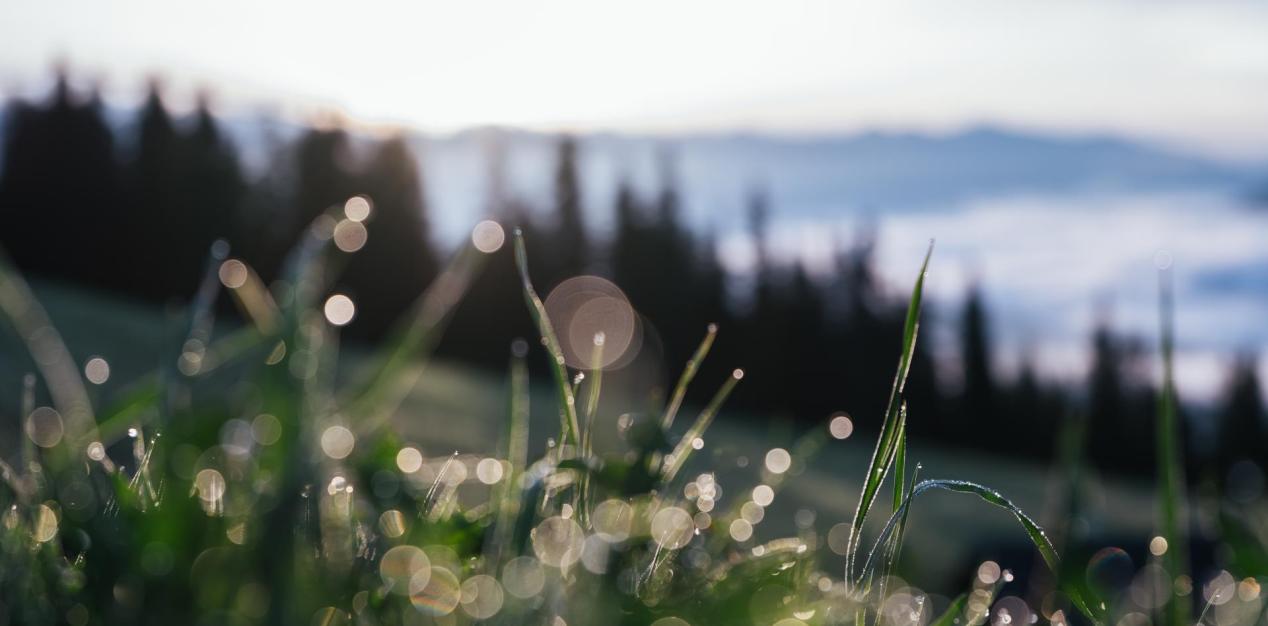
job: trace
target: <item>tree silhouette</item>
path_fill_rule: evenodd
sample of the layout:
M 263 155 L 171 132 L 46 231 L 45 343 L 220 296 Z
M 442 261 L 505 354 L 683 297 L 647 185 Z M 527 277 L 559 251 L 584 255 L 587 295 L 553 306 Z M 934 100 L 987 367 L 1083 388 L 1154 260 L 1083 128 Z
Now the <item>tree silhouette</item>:
M 346 330 L 350 338 L 378 340 L 434 277 L 439 267 L 428 223 L 425 187 L 407 135 L 372 142 L 330 124 L 304 130 L 296 140 L 273 140 L 274 158 L 246 184 L 238 155 L 203 97 L 192 117 L 174 119 L 156 81 L 118 143 L 130 149 L 119 155 L 95 93 L 76 94 L 63 72 L 46 101 L 8 103 L 0 168 L 0 243 L 25 271 L 154 298 L 186 297 L 195 289 L 211 242 L 225 236 L 268 282 L 276 277 L 284 257 L 316 217 L 362 193 L 373 203 L 365 246 L 350 256 L 337 287 L 357 301 L 358 320 Z M 749 373 L 734 399 L 736 408 L 795 419 L 817 427 L 831 410 L 848 410 L 862 433 L 880 423 L 903 331 L 906 285 L 883 285 L 875 269 L 875 231 L 865 222 L 855 243 L 840 248 L 835 265 L 822 275 L 797 262 L 779 262 L 767 247 L 772 204 L 762 188 L 754 188 L 737 212 L 747 212 L 757 262 L 751 275 L 730 280 L 719 261 L 711 233 L 696 234 L 684 224 L 684 197 L 671 152 L 661 152 L 659 189 L 638 191 L 628 179 L 620 183 L 613 198 L 614 232 L 604 243 L 585 228 L 591 215 L 582 204 L 582 145 L 575 137 L 558 137 L 553 168 L 553 197 L 548 206 L 527 206 L 505 185 L 505 148 L 494 130 L 487 214 L 505 227 L 508 243 L 516 226 L 525 231 L 533 280 L 542 296 L 565 277 L 608 271 L 647 322 L 647 342 L 670 376 L 688 358 L 709 322 L 719 322 L 723 332 L 699 378 L 717 380 L 738 365 Z M 1014 378 L 998 378 L 992 365 L 991 322 L 980 288 L 968 292 L 959 330 L 964 387 L 952 402 L 939 389 L 928 334 L 917 345 L 905 394 L 912 418 L 928 425 L 911 434 L 1012 455 L 1045 456 L 1071 401 L 1069 390 L 1041 379 L 1027 359 Z M 1140 342 L 1116 335 L 1102 322 L 1091 337 L 1092 361 L 1084 395 L 1091 461 L 1110 471 L 1152 472 L 1155 390 L 1150 381 L 1152 359 Z M 491 254 L 439 347 L 445 356 L 502 370 L 510 340 L 536 334 L 524 308 L 510 244 Z M 1258 446 L 1267 428 L 1253 357 L 1237 361 L 1225 400 L 1216 443 L 1221 469 L 1241 458 L 1268 463 Z M 921 317 L 926 330 L 937 310 L 930 302 Z M 735 289 L 748 279 L 749 292 Z
M 505 242 L 499 249 L 488 256 L 483 269 L 475 279 L 466 297 L 459 303 L 451 324 L 441 341 L 439 349 L 443 354 L 460 358 L 467 362 L 482 365 L 500 373 L 505 371 L 508 349 L 514 339 L 531 338 L 534 331 L 523 303 L 522 287 L 514 259 L 513 246 L 514 228 L 525 230 L 525 244 L 536 247 L 543 240 L 532 227 L 526 206 L 511 196 L 506 180 L 506 146 L 501 131 L 490 130 L 486 136 L 487 162 L 487 186 L 485 214 L 504 228 Z
M 361 176 L 359 188 L 371 198 L 373 209 L 367 223 L 368 239 L 362 248 L 352 255 L 341 282 L 359 302 L 357 323 L 348 329 L 355 334 L 365 337 L 381 337 L 436 276 L 438 263 L 429 241 L 430 234 L 425 212 L 424 192 L 417 162 L 405 140 L 398 136 L 381 143 Z
M 188 243 L 181 250 L 182 272 L 196 276 L 206 263 L 208 248 L 215 239 L 226 238 L 234 247 L 242 247 L 240 223 L 247 190 L 240 162 L 235 148 L 221 130 L 210 108 L 209 95 L 201 94 L 194 116 L 192 129 L 181 138 L 185 153 L 183 163 L 185 184 L 182 189 L 182 203 L 187 213 L 182 230 Z M 178 287 L 188 292 L 191 288 L 187 281 Z
M 346 131 L 339 127 L 308 129 L 294 147 L 295 168 L 291 201 L 291 214 L 282 236 L 284 249 L 289 250 L 299 239 L 301 234 L 318 217 L 333 207 L 341 206 L 358 191 L 357 173 Z
M 1261 468 L 1268 468 L 1268 452 L 1265 448 L 1264 443 L 1268 430 L 1265 426 L 1265 413 L 1262 401 L 1262 392 L 1256 369 L 1256 360 L 1253 355 L 1246 354 L 1237 358 L 1233 366 L 1223 406 L 1219 409 L 1217 463 L 1222 475 L 1235 463 L 1245 460 L 1255 462 Z
M 137 138 L 133 155 L 127 166 L 127 193 L 130 207 L 123 232 L 125 245 L 146 268 L 145 279 L 138 281 L 136 272 L 121 272 L 127 283 L 139 295 L 159 299 L 174 296 L 188 297 L 195 291 L 206 268 L 209 247 L 214 240 L 230 237 L 245 190 L 235 151 L 222 137 L 205 99 L 201 99 L 189 130 L 182 132 L 164 105 L 159 84 L 156 80 L 151 86 L 136 125 Z
M 1103 322 L 1094 330 L 1092 344 L 1092 364 L 1089 376 L 1087 404 L 1089 437 L 1092 460 L 1103 469 L 1139 473 L 1154 472 L 1154 414 L 1157 392 L 1145 378 L 1147 357 L 1139 342 L 1121 339 L 1112 334 L 1107 324 Z
M 165 263 L 181 244 L 172 237 L 172 228 L 188 216 L 182 214 L 188 209 L 180 204 L 179 186 L 181 182 L 178 139 L 174 124 L 162 100 L 159 83 L 152 81 L 145 101 L 139 113 L 134 154 L 127 168 L 127 191 L 130 207 L 127 246 L 154 269 L 154 276 L 140 287 L 144 296 L 161 297 L 171 293 L 172 289 L 197 288 L 189 283 L 197 278 L 185 277 L 186 285 L 176 285 L 172 266 Z
M 37 273 L 100 284 L 113 278 L 118 269 L 112 261 L 122 259 L 117 242 L 101 235 L 117 231 L 119 196 L 113 137 L 103 118 L 101 104 L 95 91 L 81 101 L 72 91 L 65 70 L 59 71 L 51 98 L 42 107 L 16 103 L 11 105 L 5 133 L 4 170 L 0 177 L 0 218 L 5 222 L 0 242 L 22 269 Z
M 979 430 L 979 436 L 993 437 L 1004 440 L 999 443 L 1007 446 L 1015 433 L 1011 425 L 1017 420 L 1027 420 L 1028 416 L 1015 415 L 1002 419 L 998 412 L 997 400 L 999 395 L 992 368 L 991 347 L 988 332 L 989 326 L 980 288 L 976 284 L 969 287 L 961 322 L 961 349 L 963 384 L 960 400 L 960 417 L 963 422 L 988 426 Z
M 542 259 L 544 281 L 539 287 L 548 289 L 564 279 L 585 273 L 589 257 L 587 234 L 584 225 L 581 193 L 577 168 L 577 142 L 572 136 L 564 136 L 559 140 L 554 181 L 555 223 L 551 238 L 551 246 L 536 258 Z

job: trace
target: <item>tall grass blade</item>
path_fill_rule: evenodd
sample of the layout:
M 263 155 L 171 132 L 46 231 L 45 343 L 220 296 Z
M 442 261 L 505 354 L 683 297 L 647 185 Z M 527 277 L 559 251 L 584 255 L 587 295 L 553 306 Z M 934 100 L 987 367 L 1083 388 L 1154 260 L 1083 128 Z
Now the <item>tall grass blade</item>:
M 189 324 L 186 334 L 186 341 L 198 341 L 204 348 L 210 341 L 215 321 L 214 305 L 220 290 L 221 284 L 218 277 L 220 265 L 226 258 L 227 245 L 221 240 L 211 246 L 202 279 L 189 308 Z
M 865 480 L 851 525 L 847 546 L 846 581 L 852 579 L 864 522 L 894 459 L 899 437 L 902 394 L 910 367 L 918 332 L 925 276 L 934 245 L 931 241 L 914 286 L 907 310 L 900 359 L 893 383 L 881 432 L 868 467 Z
M 882 585 L 879 597 L 886 598 L 885 585 L 896 568 L 900 557 L 908 518 L 911 509 L 909 507 L 904 510 L 892 535 L 885 556 L 885 568 L 882 578 Z M 921 466 L 917 464 L 913 471 L 905 493 L 910 493 L 916 485 Z M 895 507 L 896 512 L 899 507 Z
M 532 318 L 537 326 L 549 354 L 551 369 L 555 384 L 561 411 L 561 444 L 580 445 L 580 430 L 574 396 L 567 373 L 563 353 L 546 311 L 544 304 L 533 287 L 529 276 L 527 256 L 522 231 L 517 228 L 515 234 L 515 259 L 522 283 L 524 295 Z
M 379 427 L 392 414 L 416 384 L 422 373 L 422 364 L 435 348 L 455 309 L 483 264 L 485 255 L 469 245 L 462 248 L 415 302 L 403 326 L 371 359 L 370 373 L 351 396 L 347 405 L 351 413 L 365 420 L 358 428 L 363 432 Z
M 510 465 L 510 473 L 505 482 L 511 485 L 516 485 L 527 466 L 528 452 L 530 391 L 527 366 L 522 355 L 513 355 L 510 368 L 510 390 L 508 402 L 508 423 L 506 457 Z
M 492 542 L 488 554 L 490 567 L 495 571 L 502 562 L 513 537 L 515 520 L 519 512 L 521 484 L 527 467 L 529 424 L 529 401 L 528 371 L 522 355 L 513 353 L 511 358 L 507 408 L 507 416 L 503 450 L 509 469 L 495 492 L 492 504 L 495 522 Z
M 55 407 L 65 421 L 65 435 L 73 450 L 81 452 L 88 443 L 96 438 L 96 423 L 91 402 L 78 367 L 58 332 L 54 328 L 47 314 L 26 283 L 13 268 L 4 253 L 0 250 L 0 313 L 6 318 L 25 344 L 48 390 Z
M 587 390 L 587 399 L 584 413 L 585 427 L 582 433 L 580 452 L 581 458 L 587 460 L 593 458 L 593 432 L 602 387 L 603 369 L 598 366 L 601 362 L 603 342 L 596 337 L 591 363 L 595 365 L 595 369 L 591 370 Z M 591 496 L 592 487 L 590 473 L 586 472 L 579 476 L 576 507 L 578 521 L 583 528 L 589 528 L 592 501 Z
M 898 511 L 907 492 L 908 485 L 905 478 L 906 462 L 906 431 L 907 411 L 905 402 L 901 405 L 898 435 L 893 468 L 893 492 L 892 511 Z M 884 562 L 884 570 L 880 578 L 881 582 L 878 597 L 883 600 L 886 596 L 886 586 L 889 575 L 894 569 L 901 552 L 901 541 L 909 509 L 905 509 L 896 529 L 886 543 Z M 861 588 L 865 591 L 870 587 L 872 577 L 867 575 Z M 913 472 L 913 488 L 915 476 Z
M 1172 295 L 1171 272 L 1167 269 L 1161 269 L 1159 276 L 1160 346 L 1163 370 L 1163 377 L 1158 406 L 1156 429 L 1156 452 L 1160 493 L 1158 517 L 1159 531 L 1166 540 L 1168 548 L 1163 557 L 1164 564 L 1171 580 L 1187 574 L 1187 534 L 1184 527 L 1184 480 L 1179 438 L 1180 434 L 1176 408 L 1173 368 L 1173 325 L 1174 305 Z M 1171 626 L 1183 626 L 1192 614 L 1189 595 L 1175 594 L 1166 607 L 1166 621 Z
M 707 356 L 716 337 L 718 328 L 716 324 L 709 324 L 705 336 L 684 368 L 662 417 L 662 428 L 667 431 L 670 429 L 680 408 L 687 389 L 697 372 L 700 365 Z
M 239 260 L 245 269 L 241 284 L 229 287 L 229 291 L 242 315 L 248 320 L 264 335 L 271 335 L 278 331 L 279 326 L 280 310 L 272 295 L 264 284 L 262 280 L 252 267 Z
M 723 403 L 743 376 L 743 371 L 736 368 L 726 380 L 716 393 L 711 401 L 699 415 L 694 423 L 683 436 L 673 450 L 661 479 L 663 483 L 670 484 L 695 449 L 692 445 L 693 440 L 701 436 L 711 423 Z
M 897 442 L 893 467 L 894 474 L 893 479 L 893 491 L 892 510 L 897 510 L 905 496 L 906 444 L 907 440 L 906 433 L 907 412 L 905 401 L 901 407 L 898 427 Z

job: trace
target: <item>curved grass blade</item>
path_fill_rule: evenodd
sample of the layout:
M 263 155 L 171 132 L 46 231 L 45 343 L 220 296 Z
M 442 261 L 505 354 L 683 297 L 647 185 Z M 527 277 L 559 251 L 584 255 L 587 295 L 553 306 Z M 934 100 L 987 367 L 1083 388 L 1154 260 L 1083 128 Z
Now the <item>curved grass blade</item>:
M 515 259 L 522 283 L 525 298 L 531 315 L 538 328 L 550 357 L 550 363 L 560 405 L 561 417 L 561 443 L 580 444 L 580 430 L 574 397 L 567 373 L 563 353 L 542 301 L 533 287 L 529 276 L 526 250 L 522 231 L 517 228 L 515 232 Z
M 882 530 L 864 565 L 863 572 L 872 570 L 874 560 L 878 552 L 885 544 L 885 540 L 904 519 L 907 511 L 915 497 L 927 491 L 936 489 L 975 495 L 984 501 L 1009 511 L 1022 526 L 1032 543 L 1039 552 L 1049 570 L 1055 575 L 1059 575 L 1061 562 L 1058 554 L 1042 528 L 1022 510 L 997 491 L 979 484 L 963 480 L 929 479 L 915 485 L 899 507 L 891 516 Z M 1099 622 L 1098 616 L 1093 613 L 1076 589 L 1070 588 L 1065 590 L 1074 604 L 1083 614 L 1094 622 Z
M 699 366 L 706 357 L 717 335 L 717 325 L 712 323 L 707 326 L 706 334 L 686 365 L 675 387 L 674 391 L 662 417 L 662 428 L 667 431 L 670 429 L 680 408 L 688 386 L 696 374 Z
M 997 491 L 979 484 L 968 481 L 944 479 L 928 479 L 917 484 L 890 517 L 880 534 L 864 565 L 865 572 L 871 569 L 875 556 L 885 540 L 900 522 L 916 496 L 930 490 L 936 489 L 975 495 L 986 502 L 1005 509 L 1012 513 L 1025 530 L 1031 541 L 1039 551 L 1049 569 L 1055 573 L 1059 571 L 1060 558 L 1042 528 L 1022 510 Z
M 4 253 L 0 250 L 0 314 L 7 318 L 28 349 L 56 407 L 66 424 L 66 438 L 80 454 L 88 442 L 96 439 L 96 423 L 91 402 L 79 369 L 60 335 L 54 328 L 47 314 L 24 281 L 11 265 Z
M 899 438 L 901 398 L 910 366 L 918 333 L 924 281 L 934 242 L 931 241 L 912 292 L 906 315 L 901 355 L 891 390 L 885 417 L 867 472 L 864 483 L 852 522 L 847 547 L 846 580 L 852 579 L 864 522 L 894 459 Z

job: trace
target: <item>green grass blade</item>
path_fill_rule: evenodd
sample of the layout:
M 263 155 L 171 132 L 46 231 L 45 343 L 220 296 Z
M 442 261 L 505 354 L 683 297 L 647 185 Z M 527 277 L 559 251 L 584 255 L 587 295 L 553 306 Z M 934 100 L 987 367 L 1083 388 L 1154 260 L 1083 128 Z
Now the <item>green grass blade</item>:
M 684 465 L 695 449 L 691 444 L 694 439 L 701 436 L 711 423 L 723 403 L 743 376 L 743 370 L 735 369 L 716 393 L 711 401 L 699 415 L 693 424 L 679 441 L 672 452 L 667 466 L 662 474 L 662 481 L 666 484 L 670 483 Z
M 889 541 L 886 551 L 884 569 L 881 579 L 879 598 L 883 599 L 887 597 L 886 588 L 892 574 L 897 567 L 900 556 L 908 518 L 911 508 L 905 508 Z M 904 485 L 901 472 L 895 476 L 895 485 L 901 489 L 905 489 L 902 494 L 910 493 L 915 487 L 920 469 L 920 465 L 918 463 L 911 476 L 910 482 Z M 900 449 L 900 453 L 904 453 L 905 447 L 905 433 Z M 893 508 L 896 512 L 901 505 L 901 501 Z
M 1048 568 L 1055 573 L 1059 572 L 1060 559 L 1055 549 L 1040 526 L 1022 510 L 1001 494 L 993 489 L 969 481 L 940 479 L 930 479 L 918 483 L 891 516 L 883 529 L 864 566 L 864 571 L 870 570 L 878 550 L 900 522 L 915 497 L 927 491 L 935 489 L 975 495 L 986 502 L 1005 509 L 1012 513 L 1025 530 L 1031 541 L 1038 550 Z
M 1173 324 L 1174 306 L 1172 297 L 1171 274 L 1166 268 L 1159 273 L 1160 348 L 1163 368 L 1163 377 L 1158 406 L 1156 429 L 1156 454 L 1158 466 L 1159 490 L 1158 530 L 1167 541 L 1168 550 L 1162 558 L 1169 575 L 1173 579 L 1187 574 L 1187 538 L 1183 522 L 1184 508 L 1183 495 L 1184 475 L 1179 440 L 1179 431 L 1173 369 Z M 1167 621 L 1170 626 L 1182 626 L 1188 622 L 1191 611 L 1190 596 L 1175 594 L 1165 608 Z
M 870 461 L 864 483 L 852 522 L 847 547 L 846 580 L 851 580 L 865 520 L 893 461 L 897 444 L 900 418 L 901 398 L 910 366 L 918 333 L 924 281 L 933 246 L 931 241 L 914 286 L 907 310 L 901 353 L 880 435 Z
M 950 603 L 945 611 L 938 617 L 931 622 L 929 626 L 955 626 L 967 605 L 968 597 L 968 593 L 962 593 Z
M 508 475 L 502 482 L 504 490 L 504 500 L 500 509 L 501 518 L 499 525 L 503 533 L 498 547 L 501 552 L 499 556 L 504 557 L 513 540 L 515 529 L 515 521 L 521 512 L 525 475 L 528 470 L 528 454 L 530 423 L 531 390 L 527 365 L 523 354 L 513 354 L 510 366 L 510 385 L 508 401 L 508 419 L 506 457 L 510 468 Z
M 709 324 L 704 337 L 691 358 L 687 363 L 675 387 L 670 401 L 667 405 L 662 418 L 662 428 L 667 431 L 670 429 L 680 408 L 688 386 L 695 376 L 700 365 L 708 354 L 715 339 L 718 329 L 716 324 Z
M 26 283 L 11 265 L 4 253 L 0 250 L 0 315 L 7 319 L 25 344 L 57 410 L 65 421 L 65 438 L 79 456 L 89 442 L 97 438 L 96 423 L 91 402 L 78 367 L 60 335 L 54 328 L 47 314 Z
M 243 264 L 244 271 L 241 284 L 227 288 L 242 316 L 248 320 L 264 335 L 272 335 L 278 331 L 280 323 L 281 313 L 278 305 L 260 277 L 252 267 L 239 259 L 238 262 Z
M 396 334 L 393 340 L 387 341 L 371 359 L 370 373 L 355 389 L 345 404 L 349 412 L 363 420 L 357 427 L 363 433 L 378 427 L 391 415 L 415 385 L 422 372 L 421 361 L 431 354 L 454 311 L 482 266 L 486 255 L 469 245 L 462 248 L 415 302 L 404 326 Z
M 887 579 L 896 567 L 900 556 L 908 518 L 911 508 L 904 509 L 893 534 L 886 555 L 885 570 L 883 580 Z M 917 464 L 908 483 L 906 493 L 910 493 L 916 485 L 921 466 Z M 880 597 L 884 597 L 883 591 Z M 896 512 L 899 507 L 895 507 Z
M 566 369 L 563 353 L 546 311 L 544 304 L 533 287 L 529 276 L 527 256 L 522 231 L 516 228 L 515 237 L 515 258 L 522 282 L 524 294 L 530 314 L 538 328 L 550 357 L 550 365 L 555 384 L 561 411 L 561 445 L 568 443 L 580 445 L 580 430 L 574 396 Z
M 907 417 L 906 402 L 901 405 L 899 420 L 897 442 L 893 467 L 894 474 L 893 479 L 893 489 L 892 510 L 896 511 L 904 499 L 906 486 L 905 481 L 906 459 L 906 427 Z
M 508 423 L 506 457 L 511 466 L 511 472 L 506 481 L 509 484 L 515 484 L 519 476 L 527 469 L 529 430 L 530 391 L 527 366 L 522 355 L 514 355 L 512 359 L 510 369 L 510 391 L 508 401 Z
M 513 352 L 509 365 L 509 379 L 506 410 L 506 419 L 500 451 L 507 462 L 508 471 L 492 492 L 490 504 L 494 526 L 491 533 L 492 540 L 485 547 L 486 566 L 488 571 L 496 573 L 501 565 L 512 540 L 515 520 L 518 514 L 521 481 L 527 467 L 528 445 L 529 392 L 527 368 L 523 356 Z
M 864 565 L 863 572 L 871 571 L 876 555 L 885 544 L 885 540 L 905 518 L 907 511 L 915 497 L 927 491 L 936 489 L 975 495 L 986 502 L 1002 508 L 1013 514 L 1043 559 L 1048 569 L 1055 575 L 1060 575 L 1060 558 L 1045 532 L 1032 518 L 1000 493 L 992 489 L 973 482 L 959 480 L 929 479 L 916 484 L 883 528 Z M 1087 617 L 1095 623 L 1100 621 L 1075 588 L 1067 587 L 1065 591 L 1074 605 Z
M 318 217 L 305 230 L 285 259 L 281 274 L 284 280 L 273 283 L 281 289 L 273 295 L 287 318 L 287 323 L 292 326 L 296 325 L 298 313 L 311 310 L 315 301 L 327 290 L 327 259 L 332 239 L 330 231 L 324 231 L 320 224 L 324 218 L 337 218 L 336 212 L 328 211 L 322 217 Z
M 591 362 L 597 367 L 589 372 L 587 386 L 587 399 L 584 413 L 585 427 L 582 433 L 580 455 L 582 459 L 590 459 L 594 457 L 593 442 L 594 426 L 597 415 L 603 380 L 603 369 L 597 366 L 601 361 L 603 342 L 596 340 Z M 579 479 L 576 507 L 578 521 L 583 528 L 589 528 L 592 503 L 592 488 L 590 473 L 582 473 Z

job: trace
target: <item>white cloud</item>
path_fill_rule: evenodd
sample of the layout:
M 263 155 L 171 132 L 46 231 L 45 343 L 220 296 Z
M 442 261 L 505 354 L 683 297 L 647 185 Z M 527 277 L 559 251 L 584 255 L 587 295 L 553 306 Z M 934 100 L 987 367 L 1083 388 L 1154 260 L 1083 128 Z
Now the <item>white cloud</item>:
M 1268 136 L 1268 5 L 1252 2 L 1188 3 L 1086 0 L 1038 4 L 993 0 L 869 3 L 805 0 L 775 3 L 740 1 L 605 3 L 576 0 L 545 2 L 251 2 L 236 0 L 189 5 L 161 0 L 69 1 L 19 3 L 0 24 L 0 51 L 8 77 L 38 73 L 54 55 L 67 55 L 82 67 L 112 75 L 115 85 L 131 86 L 153 71 L 167 73 L 178 85 L 211 81 L 234 102 L 279 98 L 295 106 L 340 105 L 357 117 L 445 129 L 479 123 L 655 129 L 754 127 L 783 130 L 843 129 L 877 125 L 941 128 L 986 120 L 1059 129 L 1110 130 L 1149 135 L 1226 154 L 1265 154 Z

